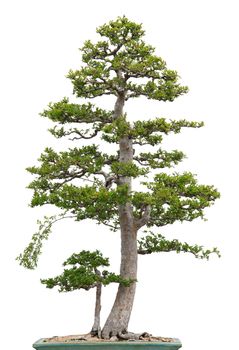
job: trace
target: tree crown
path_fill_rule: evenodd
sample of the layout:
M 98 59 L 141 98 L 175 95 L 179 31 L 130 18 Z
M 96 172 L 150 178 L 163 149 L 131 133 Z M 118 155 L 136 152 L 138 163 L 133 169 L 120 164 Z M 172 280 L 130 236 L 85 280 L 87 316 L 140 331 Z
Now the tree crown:
M 126 286 L 128 286 L 133 282 L 129 279 L 123 279 L 121 276 L 104 269 L 102 272 L 101 269 L 109 266 L 109 259 L 103 257 L 102 253 L 97 250 L 92 252 L 83 250 L 82 252 L 72 254 L 63 264 L 63 266 L 73 266 L 64 270 L 62 274 L 53 278 L 43 279 L 42 278 L 41 283 L 46 285 L 47 289 L 48 288 L 58 287 L 59 292 L 66 292 L 75 290 L 82 289 L 88 290 L 97 286 L 98 283 L 105 285 L 112 283 L 120 283 Z
M 32 207 L 50 204 L 65 211 L 61 218 L 70 216 L 76 220 L 93 219 L 99 224 L 104 224 L 114 231 L 120 228 L 118 205 L 129 203 L 133 209 L 133 214 L 137 230 L 144 226 L 151 229 L 179 222 L 204 218 L 204 210 L 213 204 L 220 195 L 214 186 L 198 184 L 196 177 L 190 172 L 180 173 L 168 171 L 185 158 L 184 153 L 178 150 L 165 151 L 162 146 L 165 137 L 171 133 L 176 134 L 187 128 L 200 128 L 204 123 L 184 120 L 171 120 L 161 117 L 143 121 L 139 120 L 130 122 L 126 113 L 117 116 L 118 101 L 123 104 L 130 98 L 143 97 L 160 101 L 172 101 L 177 97 L 187 92 L 188 88 L 180 85 L 178 73 L 168 69 L 163 59 L 155 54 L 155 49 L 143 41 L 144 31 L 141 24 L 136 24 L 123 16 L 98 28 L 97 32 L 103 39 L 95 43 L 86 40 L 81 50 L 83 65 L 79 70 L 69 72 L 68 77 L 72 81 L 74 95 L 87 99 L 110 94 L 117 97 L 114 109 L 104 110 L 89 102 L 79 104 L 70 102 L 68 98 L 50 104 L 41 114 L 44 118 L 48 118 L 56 125 L 49 131 L 57 138 L 66 137 L 73 141 L 91 140 L 89 145 L 77 146 L 59 153 L 48 147 L 41 155 L 37 166 L 28 167 L 27 170 L 36 177 L 28 186 L 34 191 L 31 203 Z M 52 223 L 58 219 L 52 218 L 44 224 L 40 223 L 39 232 L 33 236 L 33 240 L 19 259 L 26 267 L 34 268 L 41 250 L 41 240 L 48 238 Z M 127 139 L 132 145 L 134 153 L 130 161 L 121 161 L 119 153 L 108 147 L 106 153 L 101 150 L 102 142 L 119 144 L 122 139 Z M 141 190 L 129 190 L 128 185 L 121 182 L 122 178 L 141 178 Z M 153 148 L 151 152 L 138 151 L 139 146 L 141 150 L 145 145 Z M 153 173 L 152 181 L 147 177 Z M 97 144 L 100 137 L 101 143 Z M 96 142 L 91 142 L 94 138 Z
M 172 101 L 178 96 L 188 91 L 188 87 L 182 87 L 178 82 L 179 77 L 176 71 L 167 69 L 165 61 L 160 57 L 154 54 L 155 50 L 152 46 L 146 44 L 142 39 L 144 35 L 144 31 L 141 24 L 137 24 L 129 20 L 124 16 L 110 22 L 98 28 L 97 33 L 105 39 L 94 44 L 90 40 L 86 41 L 82 49 L 82 59 L 85 64 L 80 70 L 74 71 L 70 71 L 68 75 L 72 82 L 74 87 L 74 92 L 78 97 L 95 98 L 93 97 L 109 94 L 117 95 L 124 93 L 126 100 L 143 95 L 150 99 L 168 101 Z M 137 78 L 144 78 L 146 83 L 137 84 Z

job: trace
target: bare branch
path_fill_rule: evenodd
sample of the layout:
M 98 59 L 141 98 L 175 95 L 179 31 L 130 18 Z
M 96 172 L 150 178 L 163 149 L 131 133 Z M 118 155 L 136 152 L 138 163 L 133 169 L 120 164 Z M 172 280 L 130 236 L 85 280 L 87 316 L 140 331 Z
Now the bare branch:
M 94 137 L 98 134 L 99 130 L 95 130 L 94 133 L 89 136 L 85 136 L 81 131 L 77 130 L 74 130 L 70 131 L 65 134 L 66 136 L 69 135 L 73 134 L 74 133 L 80 136 L 81 137 L 75 137 L 68 139 L 72 141 L 82 139 L 90 139 Z
M 86 171 L 85 170 L 81 170 L 83 171 L 73 174 L 67 173 L 69 174 L 64 174 L 64 177 L 68 177 L 66 178 L 65 179 L 65 180 L 59 183 L 55 183 L 54 186 L 54 190 L 58 189 L 65 184 L 77 178 L 80 178 L 85 175 Z
M 137 144 L 141 146 L 146 145 L 151 145 L 151 146 L 153 145 L 149 142 L 148 142 L 144 141 L 146 142 L 140 141 L 133 141 L 133 145 Z
M 88 181 L 92 183 L 96 182 L 93 180 L 91 180 L 87 178 L 82 178 L 84 177 L 80 178 L 84 181 Z
M 143 226 L 149 221 L 151 212 L 151 205 L 145 205 L 147 206 L 143 206 L 142 210 L 142 214 L 140 218 L 141 219 L 137 219 L 136 218 L 135 223 L 137 230 L 139 229 Z
M 137 157 L 133 157 L 133 160 L 137 161 L 140 165 L 145 166 L 149 166 L 150 165 L 148 161 L 148 163 L 142 163 L 146 161 L 145 159 Z
M 109 176 L 109 174 L 108 174 L 102 170 L 102 171 L 95 172 L 94 174 L 97 175 L 103 175 L 105 179 L 106 180 Z
M 105 185 L 106 189 L 108 189 L 114 184 L 112 183 L 117 183 L 118 179 L 116 175 L 114 174 L 110 174 L 103 171 L 100 171 L 93 174 L 98 175 L 103 175 L 105 179 Z
M 102 222 L 105 226 L 107 226 L 111 228 L 115 231 L 119 229 L 119 226 L 108 224 L 110 223 Z
M 105 187 L 108 189 L 112 187 L 113 183 L 119 184 L 118 183 L 118 177 L 115 175 L 110 175 L 106 180 Z
M 116 48 L 110 52 L 108 53 L 107 53 L 105 57 L 107 56 L 111 56 L 111 55 L 115 56 L 116 54 L 120 49 L 123 45 L 123 43 L 119 43 L 121 44 L 118 44 Z
M 116 175 L 115 174 L 111 174 L 107 173 L 102 170 L 102 171 L 95 172 L 94 175 L 102 175 L 104 177 L 105 181 L 105 188 L 108 189 L 112 187 L 113 183 L 117 183 L 118 181 L 118 179 Z M 92 180 L 86 179 L 82 179 L 85 180 L 91 181 Z M 92 182 L 94 182 L 93 180 Z

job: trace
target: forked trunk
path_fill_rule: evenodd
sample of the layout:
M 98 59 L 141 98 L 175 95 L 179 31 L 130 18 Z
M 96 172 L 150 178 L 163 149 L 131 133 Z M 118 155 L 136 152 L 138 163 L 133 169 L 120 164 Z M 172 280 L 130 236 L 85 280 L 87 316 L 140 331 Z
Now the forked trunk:
M 119 217 L 121 233 L 121 261 L 120 274 L 123 278 L 137 280 L 137 231 L 135 227 L 132 206 L 130 202 L 123 205 L 119 205 Z M 127 330 L 128 325 L 133 305 L 134 297 L 135 296 L 136 282 L 133 282 L 127 287 L 120 284 L 118 290 L 114 304 L 102 331 L 102 338 L 109 338 Z M 120 162 L 125 163 L 132 162 L 133 158 L 133 150 L 132 141 L 128 136 L 124 136 L 120 141 Z M 123 109 L 124 99 L 119 97 L 116 102 L 115 109 L 115 117 L 120 117 L 123 113 Z M 127 184 L 129 192 L 131 191 L 131 177 L 119 176 L 119 185 Z

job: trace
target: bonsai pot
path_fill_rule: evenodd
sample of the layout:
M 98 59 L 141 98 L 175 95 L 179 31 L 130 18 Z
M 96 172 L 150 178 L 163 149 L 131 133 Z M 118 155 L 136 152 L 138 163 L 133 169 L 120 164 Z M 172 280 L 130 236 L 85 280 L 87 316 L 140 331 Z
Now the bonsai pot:
M 48 350 L 178 350 L 182 345 L 179 339 L 174 338 L 169 342 L 163 342 L 159 341 L 155 342 L 133 341 L 126 341 L 110 342 L 112 341 L 104 342 L 87 342 L 73 343 L 75 342 L 67 343 L 65 342 L 61 343 L 45 342 L 44 338 L 37 341 L 33 344 L 33 349 Z

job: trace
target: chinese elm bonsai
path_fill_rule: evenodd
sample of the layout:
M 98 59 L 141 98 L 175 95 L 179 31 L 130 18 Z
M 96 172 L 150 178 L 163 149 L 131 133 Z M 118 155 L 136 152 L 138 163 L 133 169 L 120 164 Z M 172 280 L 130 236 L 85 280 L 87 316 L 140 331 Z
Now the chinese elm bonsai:
M 192 221 L 198 218 L 204 218 L 204 209 L 212 205 L 219 196 L 218 191 L 212 186 L 198 184 L 197 180 L 191 172 L 179 174 L 169 169 L 183 160 L 185 156 L 180 150 L 165 151 L 161 146 L 164 138 L 169 134 L 178 134 L 185 128 L 200 128 L 204 123 L 184 120 L 167 120 L 161 117 L 145 120 L 130 120 L 124 109 L 128 101 L 142 97 L 150 100 L 163 101 L 171 101 L 187 92 L 188 88 L 180 85 L 178 72 L 168 69 L 164 60 L 155 54 L 155 49 L 143 41 L 144 31 L 141 24 L 136 24 L 124 16 L 99 27 L 96 32 L 102 37 L 96 44 L 86 40 L 82 48 L 82 67 L 78 70 L 69 72 L 68 77 L 72 81 L 74 96 L 88 100 L 73 104 L 67 97 L 56 103 L 50 103 L 41 115 L 56 123 L 49 131 L 57 138 L 67 137 L 78 143 L 74 147 L 58 153 L 51 148 L 46 148 L 39 158 L 39 164 L 26 169 L 36 177 L 28 187 L 33 190 L 32 207 L 50 204 L 62 210 L 59 216 L 45 217 L 44 221 L 39 223 L 39 231 L 33 235 L 31 242 L 18 258 L 21 265 L 31 269 L 36 267 L 42 248 L 42 241 L 48 238 L 53 223 L 64 218 L 72 218 L 78 222 L 89 218 L 121 234 L 121 256 L 120 275 L 115 276 L 119 285 L 113 306 L 100 335 L 105 339 L 122 334 L 126 334 L 135 296 L 138 254 L 150 254 L 156 252 L 190 252 L 197 258 L 208 258 L 211 253 L 219 254 L 218 249 L 204 250 L 202 246 L 192 245 L 174 240 L 169 240 L 154 230 L 177 222 Z M 90 265 L 86 268 L 82 260 L 80 268 L 75 266 L 56 279 L 42 281 L 50 287 L 57 284 L 63 289 L 67 289 L 66 274 L 83 269 L 83 275 L 87 274 L 91 275 L 91 281 L 85 286 L 79 273 L 79 284 L 75 286 L 70 285 L 69 289 L 82 288 L 87 289 L 107 281 L 108 276 L 98 275 L 96 266 Z M 112 110 L 104 110 L 92 104 L 89 100 L 106 95 L 115 95 L 115 103 Z M 113 147 L 107 147 L 107 154 L 100 150 L 104 143 L 114 144 L 119 147 L 115 152 Z M 79 141 L 96 139 L 96 141 L 79 147 Z M 98 251 L 99 265 L 103 266 L 106 262 Z M 140 180 L 137 189 L 131 185 L 136 179 Z M 83 252 L 72 256 L 80 259 Z M 143 236 L 137 237 L 141 229 Z

